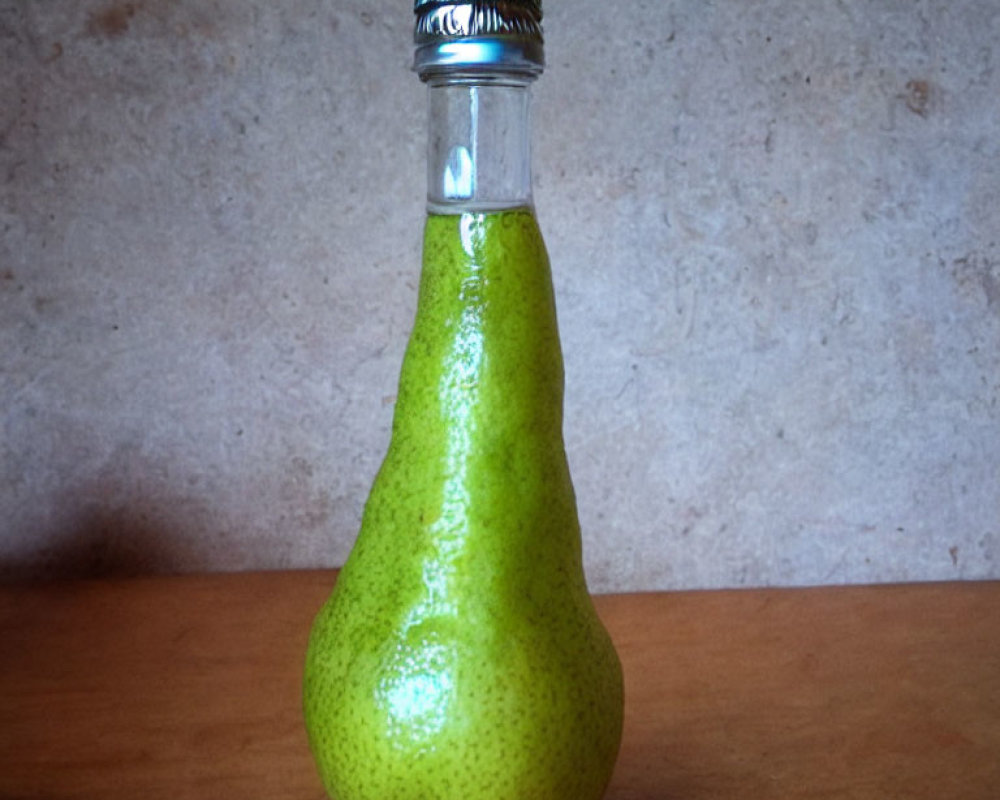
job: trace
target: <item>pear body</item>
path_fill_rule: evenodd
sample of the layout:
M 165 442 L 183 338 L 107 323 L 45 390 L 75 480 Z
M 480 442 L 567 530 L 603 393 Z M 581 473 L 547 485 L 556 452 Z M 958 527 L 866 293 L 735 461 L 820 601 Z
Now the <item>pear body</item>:
M 622 676 L 617 654 L 591 603 L 583 575 L 578 517 L 562 437 L 563 370 L 548 259 L 532 210 L 525 209 L 428 217 L 417 316 L 403 363 L 389 449 L 369 496 L 357 541 L 311 631 L 304 681 L 304 704 L 309 741 L 327 791 L 336 800 L 595 800 L 604 793 L 618 751 L 622 722 Z

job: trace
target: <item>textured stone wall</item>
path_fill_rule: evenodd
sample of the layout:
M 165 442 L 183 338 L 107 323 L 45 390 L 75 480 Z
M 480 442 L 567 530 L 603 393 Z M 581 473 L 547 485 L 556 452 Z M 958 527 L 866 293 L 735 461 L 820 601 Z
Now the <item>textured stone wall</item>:
M 534 92 L 536 203 L 553 261 L 567 369 L 566 435 L 584 529 L 587 572 L 594 590 L 1000 577 L 1000 5 L 993 0 L 546 1 L 548 69 Z M 355 534 L 364 497 L 388 441 L 396 378 L 414 307 L 423 209 L 424 89 L 410 70 L 409 0 L 0 1 L 0 574 L 10 577 L 307 567 L 342 564 Z

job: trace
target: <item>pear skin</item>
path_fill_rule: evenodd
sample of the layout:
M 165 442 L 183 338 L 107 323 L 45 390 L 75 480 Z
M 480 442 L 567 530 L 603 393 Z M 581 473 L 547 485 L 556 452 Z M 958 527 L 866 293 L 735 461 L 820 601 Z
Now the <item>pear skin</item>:
M 311 631 L 304 681 L 304 708 L 310 744 L 328 794 L 339 800 L 598 800 L 609 782 L 621 737 L 623 693 L 621 668 L 613 644 L 597 616 L 585 584 L 577 510 L 562 435 L 563 370 L 549 263 L 533 211 L 525 209 L 428 217 L 417 315 L 402 367 L 390 447 L 368 498 L 358 539 Z

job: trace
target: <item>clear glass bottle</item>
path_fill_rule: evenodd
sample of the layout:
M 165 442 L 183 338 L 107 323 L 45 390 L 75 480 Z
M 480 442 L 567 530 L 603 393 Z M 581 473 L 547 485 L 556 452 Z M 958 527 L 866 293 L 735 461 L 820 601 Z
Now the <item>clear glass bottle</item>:
M 535 0 L 447 3 L 417 0 L 416 69 L 429 88 L 428 211 L 417 313 L 401 372 L 391 443 L 366 505 L 358 540 L 312 630 L 305 674 L 305 712 L 310 741 L 325 787 L 337 800 L 500 800 L 595 800 L 603 794 L 616 758 L 622 726 L 622 676 L 614 648 L 593 607 L 584 579 L 578 518 L 562 435 L 563 369 L 549 262 L 532 207 L 529 120 L 530 83 L 542 71 L 541 7 Z

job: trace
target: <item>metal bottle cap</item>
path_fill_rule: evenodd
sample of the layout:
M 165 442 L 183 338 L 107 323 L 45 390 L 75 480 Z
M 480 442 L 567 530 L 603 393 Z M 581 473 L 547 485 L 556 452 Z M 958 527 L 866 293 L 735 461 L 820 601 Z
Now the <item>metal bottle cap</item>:
M 414 11 L 416 18 L 414 41 L 416 46 L 414 69 L 424 81 L 436 76 L 490 72 L 513 73 L 531 79 L 542 72 L 544 65 L 541 0 L 414 0 Z

